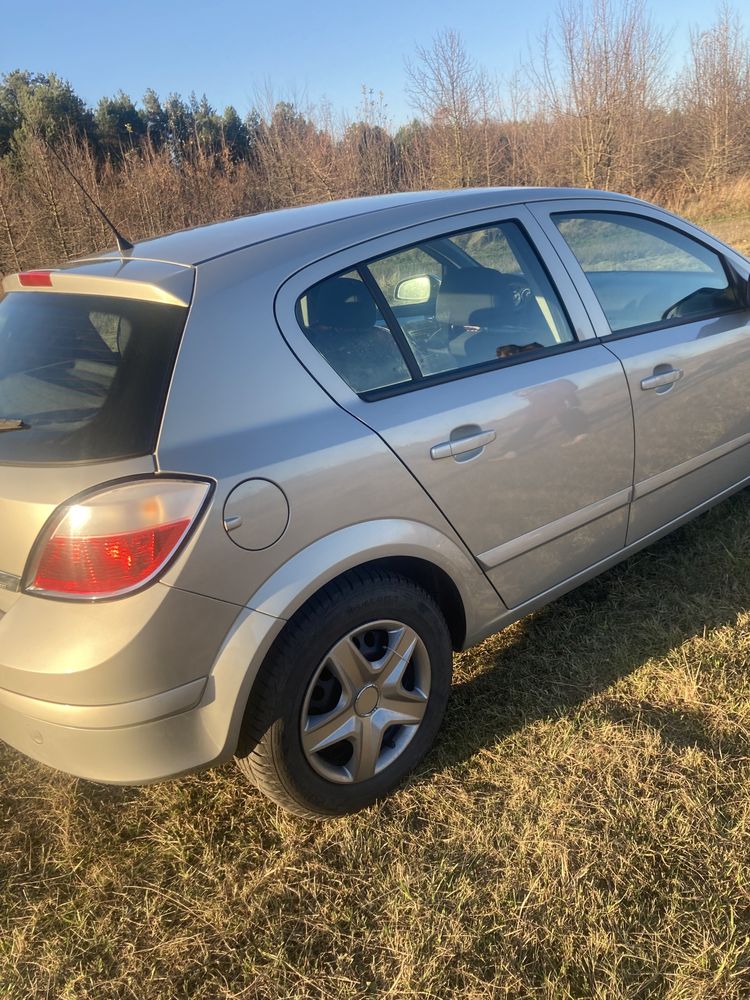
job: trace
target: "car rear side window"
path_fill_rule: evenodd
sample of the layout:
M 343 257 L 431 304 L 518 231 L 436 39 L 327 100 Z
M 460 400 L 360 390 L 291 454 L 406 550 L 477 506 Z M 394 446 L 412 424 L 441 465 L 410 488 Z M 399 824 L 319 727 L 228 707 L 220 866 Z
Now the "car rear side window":
M 0 301 L 0 462 L 8 464 L 49 464 L 116 459 L 146 454 L 153 451 L 177 349 L 188 311 L 184 307 L 111 296 L 38 292 L 13 292 Z
M 541 261 L 520 225 L 512 221 L 446 234 L 361 263 L 358 267 L 315 284 L 297 303 L 297 318 L 308 340 L 352 388 L 364 397 L 412 388 L 468 374 L 470 370 L 530 359 L 576 342 L 567 314 Z
M 677 321 L 723 313 L 737 309 L 739 302 L 719 255 L 694 239 L 665 224 L 638 215 L 610 212 L 583 211 L 554 214 L 553 221 L 580 264 L 600 303 L 612 333 L 656 327 Z
M 521 228 L 512 221 L 448 235 L 370 262 L 367 266 L 383 294 L 417 362 L 422 377 L 441 376 L 467 368 L 521 356 L 530 358 L 575 340 L 567 316 L 540 261 Z M 415 274 L 414 265 L 419 259 L 423 272 Z M 442 264 L 439 270 L 434 267 L 437 260 Z
M 299 301 L 297 309 L 298 320 L 308 340 L 355 392 L 363 393 L 401 384 L 410 381 L 410 373 L 403 355 L 366 285 L 356 270 L 327 279 L 313 286 Z

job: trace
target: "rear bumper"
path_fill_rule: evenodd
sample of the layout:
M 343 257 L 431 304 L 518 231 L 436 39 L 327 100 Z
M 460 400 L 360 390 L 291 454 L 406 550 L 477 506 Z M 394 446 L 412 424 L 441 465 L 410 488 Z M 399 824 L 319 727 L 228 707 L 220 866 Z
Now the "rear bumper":
M 62 633 L 57 657 L 51 656 L 43 670 L 32 636 L 26 630 L 28 653 L 25 664 L 20 661 L 14 635 L 16 624 L 29 625 L 24 616 L 13 621 L 21 601 L 0 618 L 0 674 L 5 674 L 0 691 L 0 739 L 33 759 L 79 777 L 112 784 L 146 784 L 186 773 L 230 758 L 236 747 L 247 698 L 264 656 L 285 621 L 257 612 L 228 605 L 164 587 L 154 595 L 154 618 L 140 622 L 114 656 L 110 647 L 103 658 L 91 654 L 102 652 L 94 634 Z M 143 643 L 144 634 L 158 623 L 169 628 L 174 644 L 168 651 L 162 643 Z M 202 643 L 195 647 L 195 612 L 201 612 Z M 101 626 L 110 611 L 104 606 L 90 611 Z M 181 673 L 180 683 L 162 690 L 164 680 Z M 42 614 L 50 602 L 38 601 L 33 613 Z M 133 673 L 142 679 L 134 693 Z M 163 619 L 165 601 L 171 610 Z M 7 678 L 18 681 L 11 690 Z M 111 613 L 119 613 L 113 601 Z M 206 632 L 215 633 L 209 643 Z
M 136 724 L 112 727 L 108 725 L 120 715 L 148 710 L 159 713 L 170 699 L 173 703 L 183 695 L 170 692 L 139 702 L 97 708 L 90 706 L 67 706 L 16 697 L 9 692 L 0 692 L 0 738 L 29 757 L 60 770 L 94 781 L 119 784 L 146 784 L 202 767 L 218 760 L 221 750 L 202 724 L 200 712 L 194 709 Z M 50 721 L 50 715 L 62 719 L 67 711 L 72 721 L 84 713 L 83 726 Z M 205 679 L 198 685 L 205 690 Z

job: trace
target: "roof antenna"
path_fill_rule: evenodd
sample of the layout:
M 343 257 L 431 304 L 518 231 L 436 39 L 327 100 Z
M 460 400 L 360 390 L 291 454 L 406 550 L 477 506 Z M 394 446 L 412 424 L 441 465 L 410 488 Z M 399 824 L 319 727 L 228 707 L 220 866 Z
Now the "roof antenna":
M 121 234 L 99 205 L 88 192 L 73 172 L 50 143 L 42 130 L 35 130 L 42 140 L 47 148 L 73 180 L 82 193 L 98 213 L 102 219 L 114 234 L 119 252 L 122 254 L 133 249 L 134 245 Z

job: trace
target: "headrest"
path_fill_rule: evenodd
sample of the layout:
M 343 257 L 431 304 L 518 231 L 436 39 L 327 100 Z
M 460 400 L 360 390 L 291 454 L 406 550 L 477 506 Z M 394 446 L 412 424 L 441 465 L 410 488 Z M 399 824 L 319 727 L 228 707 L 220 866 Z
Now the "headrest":
M 348 329 L 365 329 L 375 326 L 377 315 L 377 308 L 365 284 L 360 280 L 344 277 L 336 277 L 324 281 L 313 287 L 308 294 L 308 318 L 310 326 L 321 326 Z
M 512 307 L 512 294 L 503 275 L 491 268 L 479 267 L 468 267 L 460 269 L 447 269 L 437 296 L 436 316 L 438 321 L 443 324 L 458 326 L 469 326 L 472 315 L 479 310 L 498 310 Z

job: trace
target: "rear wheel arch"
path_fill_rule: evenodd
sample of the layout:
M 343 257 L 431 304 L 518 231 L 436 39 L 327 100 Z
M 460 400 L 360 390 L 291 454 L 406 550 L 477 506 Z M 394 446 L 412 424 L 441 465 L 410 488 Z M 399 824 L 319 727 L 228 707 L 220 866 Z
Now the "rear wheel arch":
M 352 574 L 366 572 L 371 569 L 394 573 L 414 582 L 433 598 L 443 614 L 450 633 L 453 649 L 457 651 L 463 648 L 467 630 L 465 606 L 457 585 L 445 570 L 425 558 L 395 555 L 367 560 L 344 569 L 330 578 L 325 580 L 296 609 L 275 639 L 273 645 L 278 644 L 294 620 L 311 605 L 318 602 L 320 595 L 328 588 Z M 257 676 L 247 697 L 251 697 Z M 270 655 L 270 649 L 265 658 Z
M 297 619 L 312 606 L 318 604 L 322 594 L 328 589 L 349 577 L 366 573 L 371 570 L 392 573 L 411 581 L 427 592 L 437 605 L 446 621 L 454 651 L 462 650 L 466 636 L 466 617 L 464 603 L 457 586 L 448 573 L 440 567 L 426 559 L 410 556 L 389 556 L 363 562 L 345 570 L 321 584 L 319 588 L 302 603 L 277 635 L 264 657 L 264 663 L 270 660 L 275 648 L 285 640 L 286 634 L 294 625 Z M 243 721 L 253 699 L 262 688 L 263 665 L 261 665 L 242 704 L 242 715 Z M 239 740 L 240 753 L 245 738 L 246 734 L 241 733 Z
M 453 580 L 446 571 L 425 559 L 409 556 L 393 556 L 374 560 L 364 563 L 356 568 L 361 570 L 371 568 L 391 571 L 416 583 L 434 599 L 441 611 L 449 628 L 453 649 L 457 651 L 463 648 L 466 635 L 466 615 L 463 601 L 458 588 Z

